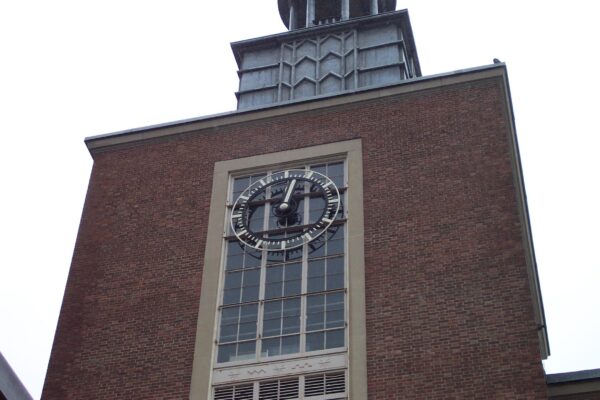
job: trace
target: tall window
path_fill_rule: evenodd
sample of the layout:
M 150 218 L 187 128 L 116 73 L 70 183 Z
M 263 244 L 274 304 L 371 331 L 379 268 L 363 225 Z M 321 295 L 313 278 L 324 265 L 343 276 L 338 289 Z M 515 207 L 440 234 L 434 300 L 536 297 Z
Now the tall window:
M 341 195 L 342 203 L 329 228 L 321 235 L 303 246 L 282 251 L 270 251 L 254 248 L 241 241 L 228 227 L 219 304 L 216 367 L 257 362 L 268 362 L 291 358 L 345 351 L 347 346 L 347 261 L 345 255 L 345 218 L 344 195 L 346 191 L 345 164 L 342 160 L 298 167 L 325 175 L 335 183 Z M 253 199 L 262 205 L 254 209 L 250 224 L 253 231 L 261 232 L 262 237 L 280 237 L 293 234 L 311 224 L 323 214 L 328 204 L 312 193 L 309 183 L 299 183 L 299 189 L 295 195 L 297 217 L 283 220 L 277 212 L 273 199 L 286 188 L 286 184 L 269 186 L 260 197 Z M 263 179 L 275 171 L 265 171 L 264 173 L 233 178 L 229 198 L 229 216 L 239 211 L 232 209 L 236 200 L 250 185 Z
M 236 199 L 250 195 L 244 228 L 256 233 L 263 240 L 297 237 L 300 231 L 303 238 L 311 237 L 302 245 L 275 251 L 270 247 L 241 239 L 234 222 L 227 230 L 218 309 L 218 326 L 214 367 L 222 371 L 245 367 L 265 371 L 271 366 L 278 372 L 288 360 L 304 361 L 326 356 L 347 357 L 348 338 L 347 325 L 347 282 L 345 194 L 347 190 L 344 160 L 295 167 L 293 171 L 301 176 L 321 176 L 329 179 L 325 185 L 336 186 L 340 205 L 332 207 L 333 200 L 316 192 L 321 183 L 314 185 L 308 180 L 286 180 L 274 171 L 232 178 L 228 202 L 228 222 L 245 211 Z M 311 399 L 315 398 L 340 399 L 346 398 L 346 371 L 343 363 L 336 363 L 328 369 L 282 377 L 274 373 L 261 379 L 231 383 L 220 382 L 213 387 L 213 399 Z M 321 219 L 330 225 L 313 238 L 307 227 L 316 226 Z M 295 208 L 294 215 L 281 218 L 282 198 Z M 254 184 L 263 189 L 245 190 Z M 283 183 L 274 182 L 278 176 Z

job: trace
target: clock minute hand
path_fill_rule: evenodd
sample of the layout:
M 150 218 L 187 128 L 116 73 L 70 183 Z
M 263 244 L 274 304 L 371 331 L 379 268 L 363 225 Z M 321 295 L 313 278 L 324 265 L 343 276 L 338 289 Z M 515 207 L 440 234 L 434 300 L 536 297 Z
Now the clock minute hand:
M 289 201 L 293 192 L 295 188 L 296 183 L 296 179 L 293 179 L 288 185 L 286 189 L 285 197 L 279 207 L 282 210 L 286 210 L 289 206 Z

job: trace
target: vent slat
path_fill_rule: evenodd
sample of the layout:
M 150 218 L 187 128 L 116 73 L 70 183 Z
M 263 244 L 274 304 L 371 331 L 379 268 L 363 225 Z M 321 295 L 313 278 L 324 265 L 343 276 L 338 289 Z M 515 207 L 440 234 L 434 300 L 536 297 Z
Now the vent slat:
M 215 400 L 233 400 L 234 387 L 223 387 L 221 388 L 215 388 L 215 397 L 214 395 Z
M 345 372 L 337 372 L 333 373 L 308 376 L 305 379 L 305 394 L 307 397 L 316 396 L 320 396 L 328 394 L 343 393 L 346 391 Z
M 245 384 L 247 385 L 242 385 L 222 387 L 216 387 L 214 390 L 214 400 L 253 400 L 253 384 Z
M 253 386 L 251 383 L 250 385 L 238 386 L 235 391 L 234 400 L 253 400 Z
M 276 380 L 277 381 L 260 382 L 259 387 L 259 400 L 288 400 L 297 399 L 299 396 L 299 378 L 292 378 L 294 379 Z
M 325 382 L 326 380 L 325 386 L 326 394 L 337 393 L 341 393 L 345 391 L 345 373 L 340 373 L 325 374 Z

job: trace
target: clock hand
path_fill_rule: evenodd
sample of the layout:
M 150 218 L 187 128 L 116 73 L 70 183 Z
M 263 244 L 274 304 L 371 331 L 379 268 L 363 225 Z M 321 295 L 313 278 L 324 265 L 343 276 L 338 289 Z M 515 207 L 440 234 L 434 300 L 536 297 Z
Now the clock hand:
M 287 210 L 289 206 L 289 201 L 293 192 L 295 188 L 296 183 L 296 179 L 292 179 L 292 181 L 287 186 L 285 196 L 282 202 L 279 206 L 279 210 L 283 211 Z

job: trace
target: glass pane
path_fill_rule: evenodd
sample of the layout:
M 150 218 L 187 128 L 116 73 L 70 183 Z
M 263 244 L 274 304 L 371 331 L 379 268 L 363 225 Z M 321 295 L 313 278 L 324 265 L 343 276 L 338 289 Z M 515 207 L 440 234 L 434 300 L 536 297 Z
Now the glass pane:
M 230 307 L 222 309 L 221 316 L 221 325 L 230 325 L 235 324 L 237 325 L 239 317 L 239 307 Z
M 247 177 L 243 177 L 245 178 L 236 178 L 233 183 L 233 200 L 235 201 L 241 192 L 243 192 L 250 184 L 249 178 Z
M 302 273 L 302 264 L 300 263 L 295 263 L 291 264 L 287 264 L 285 268 L 285 277 L 286 281 L 291 280 L 301 279 Z
M 281 334 L 281 320 L 278 318 L 274 319 L 265 319 L 263 322 L 263 336 L 267 337 L 272 336 L 277 336 Z
M 281 323 L 282 301 L 275 301 L 273 302 L 267 302 L 264 304 L 263 319 L 263 334 L 267 336 L 281 335 Z
M 324 236 L 322 235 L 314 241 L 308 244 L 308 255 L 309 259 L 311 258 L 315 258 L 324 256 L 326 248 Z
M 324 295 L 313 295 L 307 297 L 307 311 L 309 314 L 312 313 L 323 312 L 324 310 Z
M 312 331 L 324 329 L 324 314 L 311 314 L 307 315 L 307 323 L 306 330 L 308 331 Z
M 299 335 L 296 335 L 292 336 L 282 337 L 282 343 L 281 354 L 290 354 L 299 352 L 300 342 L 300 337 Z
M 257 319 L 258 304 L 251 304 L 249 305 L 245 305 L 241 306 L 240 322 L 243 323 L 252 322 L 256 323 Z
M 256 286 L 260 285 L 260 269 L 255 269 L 253 270 L 247 270 L 244 272 L 243 279 L 243 285 L 246 286 Z
M 266 284 L 265 297 L 266 299 L 280 297 L 282 296 L 283 284 L 283 266 L 274 266 L 267 268 L 266 274 Z
M 330 274 L 343 274 L 344 272 L 344 258 L 342 257 L 336 257 L 334 258 L 329 258 L 327 261 L 327 273 Z
M 330 328 L 343 327 L 345 318 L 343 310 L 337 310 L 333 311 L 328 311 L 326 315 L 326 328 Z
M 326 175 L 327 171 L 326 170 L 326 165 L 324 164 L 319 164 L 321 165 L 316 165 L 310 166 L 310 169 L 319 173 Z
M 321 197 L 311 197 L 309 200 L 309 207 L 311 211 L 311 213 L 314 209 L 315 211 L 320 210 L 320 213 L 326 208 L 327 204 L 325 198 Z
M 334 219 L 337 220 L 344 218 L 345 214 L 344 209 L 343 197 L 341 200 L 340 206 L 338 209 L 338 211 Z
M 267 264 L 273 264 L 281 262 L 283 262 L 285 258 L 285 252 L 281 251 L 277 251 L 279 252 L 268 252 L 267 255 Z
M 338 239 L 337 237 L 335 240 L 328 241 L 327 254 L 329 255 L 342 254 L 344 251 L 344 242 L 343 238 Z
M 230 272 L 226 275 L 224 288 L 226 289 L 237 288 L 241 287 L 242 277 L 242 272 Z
M 284 296 L 291 296 L 300 294 L 301 290 L 301 281 L 299 280 L 293 280 L 295 281 L 288 282 L 287 281 L 285 285 Z
M 324 290 L 324 282 L 325 284 L 323 277 L 318 277 L 316 278 L 309 278 L 307 284 L 307 289 L 308 293 L 312 293 L 322 291 Z
M 318 295 L 316 296 L 309 296 L 307 299 L 307 325 L 306 329 L 310 331 L 313 330 L 323 329 L 324 325 L 324 295 Z
M 301 247 L 290 250 L 288 252 L 287 250 L 285 260 L 288 261 L 301 261 L 302 257 L 302 247 Z
M 341 257 L 335 257 L 337 258 L 328 259 L 327 264 L 327 290 L 340 289 L 344 287 L 344 259 Z
M 343 273 L 338 275 L 334 275 L 328 276 L 327 281 L 327 289 L 329 290 L 336 289 L 340 289 L 344 287 L 344 277 Z
M 276 338 L 272 339 L 267 339 L 262 341 L 262 348 L 261 355 L 264 357 L 276 356 L 280 354 L 280 342 L 281 338 Z
M 229 241 L 227 248 L 226 269 L 240 269 L 243 265 L 243 256 L 244 252 L 238 241 Z
M 301 304 L 300 298 L 296 298 L 292 299 L 288 299 L 284 301 L 283 306 L 283 316 L 289 317 L 290 316 L 299 316 L 300 314 L 300 302 Z
M 240 288 L 236 288 L 234 289 L 230 289 L 224 290 L 223 299 L 223 305 L 235 304 L 240 302 Z
M 249 226 L 251 231 L 256 232 L 263 230 L 264 222 L 264 212 L 265 206 L 258 206 L 253 209 L 249 209 L 251 210 L 248 217 L 249 219 Z
M 324 349 L 324 332 L 316 332 L 318 333 L 314 333 L 308 334 L 306 336 L 306 351 L 313 351 L 320 350 Z
M 250 178 L 250 183 L 252 184 L 258 181 L 266 176 L 265 172 L 260 174 L 252 175 Z
M 282 296 L 281 283 L 277 283 L 273 284 L 267 284 L 265 288 L 265 299 L 270 299 L 280 297 Z
M 278 222 L 279 218 L 278 217 L 274 215 L 270 215 L 269 217 L 268 224 L 268 230 L 271 230 L 276 229 L 280 227 Z
M 324 277 L 325 273 L 325 261 L 321 259 L 321 260 L 310 261 L 308 265 L 308 276 L 307 289 L 308 293 L 322 291 L 325 289 L 325 281 Z
M 218 353 L 217 362 L 222 363 L 231 361 L 235 356 L 236 348 L 236 344 L 231 344 L 227 345 L 220 345 L 218 349 Z
M 236 341 L 237 339 L 237 324 L 235 325 L 227 325 L 221 326 L 221 330 L 219 338 L 220 342 L 229 342 Z
M 240 255 L 244 253 L 244 251 L 242 247 L 238 241 L 234 240 L 233 240 L 229 242 L 228 243 L 228 251 L 227 255 L 229 256 Z
M 243 254 L 239 254 L 241 255 L 232 255 L 227 257 L 226 264 L 226 269 L 228 270 L 239 269 L 243 267 Z
M 343 226 L 336 226 L 334 227 L 330 227 L 328 231 L 328 239 L 331 240 L 343 240 L 345 235 L 344 229 Z
M 284 296 L 290 296 L 300 294 L 301 289 L 301 285 L 302 265 L 299 263 L 295 263 L 293 264 L 289 264 L 285 266 L 285 279 Z
M 336 293 L 328 294 L 327 297 L 327 310 L 328 312 L 334 310 L 343 310 L 344 308 L 344 293 L 342 292 L 338 292 Z
M 266 279 L 266 283 L 281 282 L 283 279 L 283 266 L 275 266 L 267 268 Z
M 329 349 L 334 348 L 343 347 L 345 342 L 344 337 L 344 328 L 339 330 L 327 331 L 326 334 L 326 339 L 325 348 Z
M 252 184 L 258 181 L 266 176 L 266 174 L 259 174 L 261 175 L 257 175 L 251 176 L 250 181 L 251 185 Z M 255 197 L 255 200 L 259 201 L 265 199 L 264 192 Z
M 323 215 L 323 209 L 311 209 L 309 215 L 309 223 L 313 224 L 314 223 L 321 219 L 321 218 Z
M 304 220 L 304 201 L 303 199 L 298 201 L 297 212 L 297 217 L 296 222 L 292 224 L 293 223 L 288 224 L 289 226 L 298 225 L 302 225 Z
M 245 268 L 255 268 L 261 266 L 262 251 L 254 249 L 250 247 L 246 247 L 246 254 L 245 258 L 244 263 Z
M 310 261 L 308 265 L 308 276 L 309 278 L 314 277 L 321 277 L 325 275 L 325 261 L 323 260 L 317 260 L 313 261 Z
M 323 214 L 327 204 L 326 203 L 324 198 L 320 197 L 314 197 L 310 198 L 309 205 L 310 209 L 309 220 L 310 223 L 313 223 L 319 220 Z
M 256 349 L 255 351 L 256 344 L 255 340 L 250 342 L 238 343 L 238 353 L 236 359 L 237 360 L 246 360 L 255 358 L 256 354 Z
M 271 301 L 269 302 L 265 302 L 264 305 L 264 319 L 269 319 L 280 318 L 281 314 L 282 306 L 282 301 Z
M 300 320 L 299 316 L 294 316 L 292 317 L 284 317 L 283 320 L 282 334 L 285 334 L 298 333 L 300 329 Z
M 242 302 L 245 302 L 254 301 L 258 300 L 259 294 L 259 286 L 249 286 L 251 287 L 246 287 L 243 289 L 242 298 Z
M 328 164 L 327 169 L 327 174 L 329 177 L 342 176 L 344 175 L 344 163 L 342 162 L 338 162 L 336 163 L 332 163 Z
M 251 339 L 256 337 L 256 331 L 257 325 L 258 324 L 250 322 L 252 323 L 246 323 L 240 324 L 239 331 L 239 335 L 238 340 L 244 340 Z

